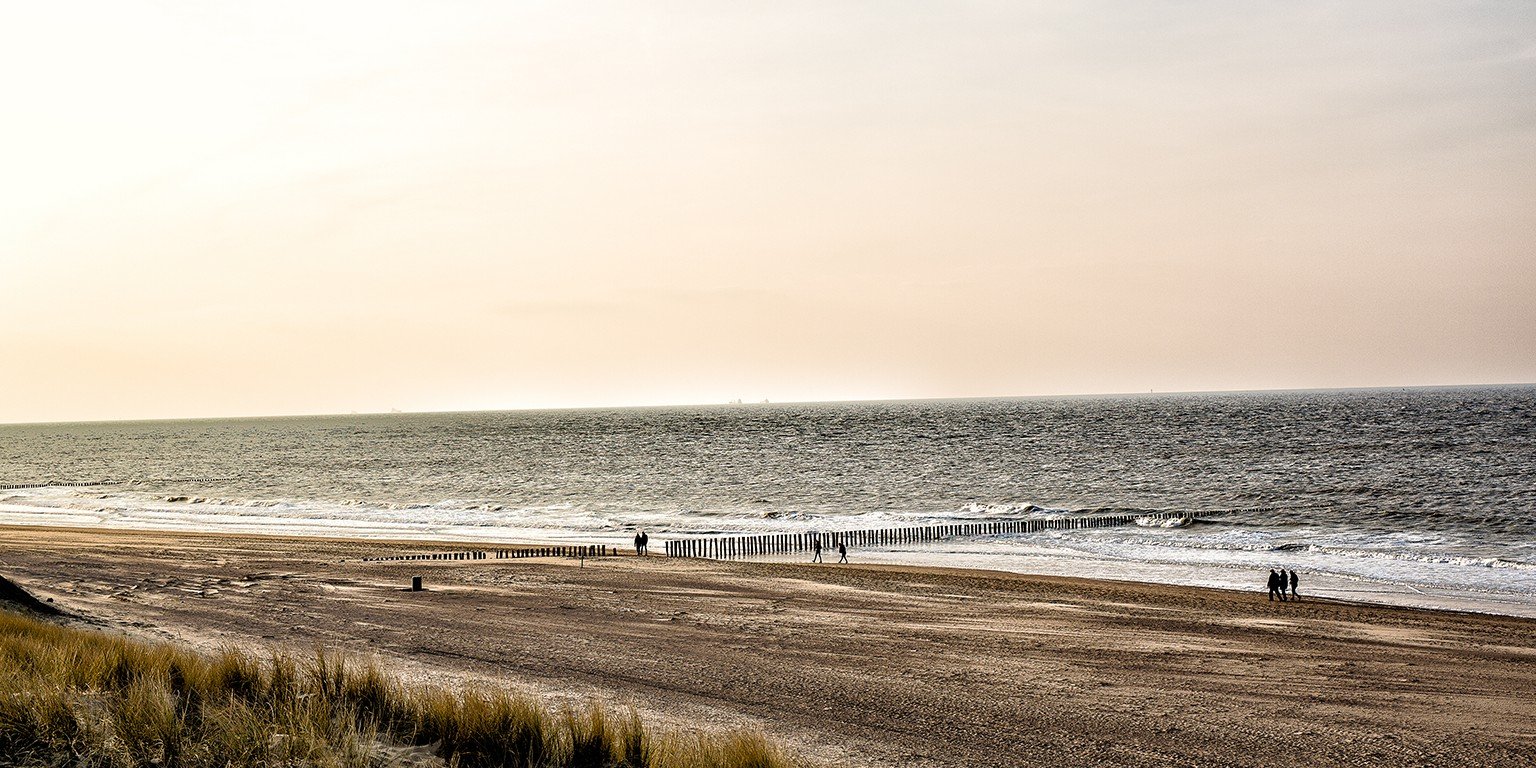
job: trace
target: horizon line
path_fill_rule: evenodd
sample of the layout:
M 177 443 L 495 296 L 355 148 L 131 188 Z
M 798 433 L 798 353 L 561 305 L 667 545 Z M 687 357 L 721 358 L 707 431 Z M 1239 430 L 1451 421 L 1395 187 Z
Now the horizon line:
M 1385 385 L 1262 388 L 1258 389 L 1212 389 L 1091 392 L 1014 395 L 976 395 L 937 397 L 890 397 L 796 400 L 725 401 L 611 404 L 450 409 L 291 413 L 62 420 L 0 422 L 0 427 L 198 421 L 270 420 L 311 418 L 341 418 L 355 416 L 397 416 L 564 411 L 632 410 L 665 408 L 746 407 L 769 405 L 829 405 L 836 404 L 1093 398 L 1284 393 L 1500 388 L 1536 387 L 1536 382 L 1509 381 L 1447 384 Z

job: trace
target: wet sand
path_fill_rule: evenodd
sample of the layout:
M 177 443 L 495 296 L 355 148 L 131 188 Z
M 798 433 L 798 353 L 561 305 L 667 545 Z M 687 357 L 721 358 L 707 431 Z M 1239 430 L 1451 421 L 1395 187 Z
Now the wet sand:
M 465 549 L 461 545 L 0 527 L 0 572 L 56 604 L 108 627 L 210 648 L 223 644 L 304 650 L 317 645 L 375 657 L 414 680 L 500 683 L 549 697 L 590 697 L 635 707 L 648 717 L 678 727 L 755 727 L 819 763 L 852 766 L 1188 766 L 1536 766 L 1536 620 L 1309 600 L 1270 604 L 1264 594 L 986 572 L 885 566 L 727 563 L 649 558 L 487 560 L 363 563 L 362 556 Z M 427 592 L 405 591 L 412 575 L 424 575 Z

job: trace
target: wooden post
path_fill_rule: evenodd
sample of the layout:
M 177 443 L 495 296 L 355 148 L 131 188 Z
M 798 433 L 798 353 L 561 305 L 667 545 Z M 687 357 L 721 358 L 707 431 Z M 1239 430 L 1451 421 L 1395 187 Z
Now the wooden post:
M 422 591 L 423 589 L 421 576 L 412 576 L 411 591 Z

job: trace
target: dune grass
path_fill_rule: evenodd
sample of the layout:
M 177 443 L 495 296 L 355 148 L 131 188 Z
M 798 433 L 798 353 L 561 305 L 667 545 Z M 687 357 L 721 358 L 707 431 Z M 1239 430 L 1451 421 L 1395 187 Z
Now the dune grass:
M 108 768 L 378 767 L 393 764 L 392 756 L 413 747 L 456 768 L 778 768 L 801 764 L 754 733 L 710 735 L 653 732 L 633 713 L 615 714 L 596 705 L 552 711 L 527 697 L 495 689 L 459 690 L 407 685 L 371 665 L 320 652 L 306 658 L 280 654 L 263 657 L 231 649 L 207 657 L 169 644 L 141 642 L 100 632 L 63 626 L 0 610 L 0 766 Z

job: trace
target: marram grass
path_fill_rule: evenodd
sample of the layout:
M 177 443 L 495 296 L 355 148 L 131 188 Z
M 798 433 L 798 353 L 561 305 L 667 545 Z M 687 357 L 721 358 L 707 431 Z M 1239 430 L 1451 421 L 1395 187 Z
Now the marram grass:
M 618 715 L 595 705 L 552 712 L 528 697 L 491 689 L 456 691 L 407 685 L 373 667 L 321 652 L 305 658 L 276 654 L 265 658 L 230 649 L 210 658 L 168 644 L 151 644 L 93 631 L 61 626 L 0 610 L 0 766 L 66 768 L 378 768 L 400 763 L 399 754 L 431 755 L 450 768 L 783 768 L 802 764 L 754 733 L 707 735 L 652 732 L 632 712 Z

